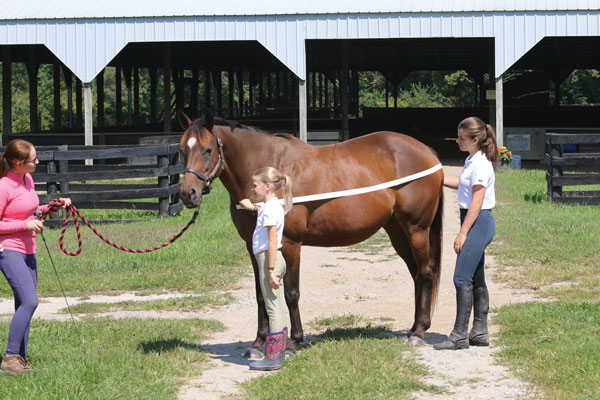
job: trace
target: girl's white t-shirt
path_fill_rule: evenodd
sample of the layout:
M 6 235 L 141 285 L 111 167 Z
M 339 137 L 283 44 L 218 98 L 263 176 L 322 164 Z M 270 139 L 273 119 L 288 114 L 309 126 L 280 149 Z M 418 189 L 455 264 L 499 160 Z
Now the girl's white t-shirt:
M 281 248 L 282 237 L 284 225 L 284 217 L 285 213 L 282 205 L 277 197 L 276 197 L 264 203 L 258 212 L 257 221 L 252 240 L 253 253 L 258 254 L 264 251 L 268 250 L 269 242 L 267 227 L 270 226 L 276 226 L 277 234 L 277 249 Z
M 473 156 L 470 156 L 466 159 L 464 168 L 461 173 L 459 180 L 458 193 L 459 209 L 468 209 L 472 201 L 473 186 L 478 185 L 483 185 L 486 189 L 482 209 L 492 209 L 495 205 L 495 191 L 494 189 L 495 177 L 493 165 L 481 151 L 477 151 Z

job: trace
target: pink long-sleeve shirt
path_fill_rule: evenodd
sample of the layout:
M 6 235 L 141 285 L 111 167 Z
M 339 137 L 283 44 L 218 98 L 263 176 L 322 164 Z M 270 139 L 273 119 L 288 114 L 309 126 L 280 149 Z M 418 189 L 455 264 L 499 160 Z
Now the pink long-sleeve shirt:
M 39 199 L 35 189 L 34 181 L 30 174 L 20 175 L 8 171 L 6 175 L 0 179 L 0 243 L 5 249 L 17 251 L 26 254 L 35 254 L 36 250 L 36 233 L 27 229 L 27 221 L 35 218 L 34 213 L 39 210 L 45 210 L 47 206 L 39 207 Z

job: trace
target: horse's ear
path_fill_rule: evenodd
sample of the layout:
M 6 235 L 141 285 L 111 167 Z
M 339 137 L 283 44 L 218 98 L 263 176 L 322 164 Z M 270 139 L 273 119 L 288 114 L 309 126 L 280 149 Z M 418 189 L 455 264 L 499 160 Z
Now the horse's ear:
M 211 112 L 210 111 L 206 111 L 204 117 L 204 127 L 210 131 L 212 131 L 214 124 L 214 118 Z
M 181 110 L 179 110 L 177 114 L 177 118 L 180 125 L 184 131 L 187 130 L 192 123 L 191 119 Z

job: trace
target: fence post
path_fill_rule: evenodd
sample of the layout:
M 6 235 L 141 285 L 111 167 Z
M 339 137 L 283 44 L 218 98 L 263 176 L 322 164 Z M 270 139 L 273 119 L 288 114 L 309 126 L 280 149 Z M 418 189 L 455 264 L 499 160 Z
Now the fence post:
M 167 193 L 166 197 L 159 197 L 159 217 L 162 218 L 168 215 L 169 205 L 169 196 Z M 168 145 L 167 148 L 166 154 L 158 155 L 158 166 L 164 168 L 168 168 L 169 164 Z M 158 184 L 159 188 L 169 188 L 169 177 L 167 172 L 167 176 L 158 176 Z
M 562 157 L 562 144 L 554 144 L 550 143 L 550 174 L 552 178 L 557 177 L 562 177 L 563 175 L 562 166 L 554 166 L 553 160 L 556 158 Z M 562 197 L 562 186 L 552 186 L 549 191 L 551 198 L 548 200 L 552 201 L 552 198 L 557 197 Z
M 58 191 L 57 188 L 58 188 L 56 182 L 47 182 L 46 185 L 46 190 L 48 195 L 51 195 L 48 197 L 52 197 L 52 195 L 56 195 Z M 56 174 L 57 171 L 56 166 L 56 161 L 52 160 L 48 162 L 46 166 L 46 170 L 47 174 Z M 52 219 L 58 219 L 59 217 L 58 213 L 53 212 L 48 216 Z
M 178 165 L 180 161 L 180 151 L 178 150 L 173 153 L 170 157 L 170 161 L 169 165 L 174 166 Z M 177 185 L 180 181 L 180 173 L 176 173 L 170 176 L 170 186 Z M 179 191 L 171 195 L 171 200 L 170 205 L 174 205 L 180 202 Z

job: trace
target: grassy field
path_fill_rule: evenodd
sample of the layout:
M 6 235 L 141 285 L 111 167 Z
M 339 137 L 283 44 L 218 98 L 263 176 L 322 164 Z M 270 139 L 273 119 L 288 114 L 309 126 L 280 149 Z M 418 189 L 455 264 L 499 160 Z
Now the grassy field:
M 497 342 L 503 347 L 499 354 L 502 360 L 526 380 L 541 388 L 546 399 L 600 399 L 600 292 L 598 288 L 600 281 L 600 262 L 598 258 L 600 231 L 600 207 L 588 206 L 561 206 L 547 202 L 545 172 L 540 170 L 522 170 L 518 171 L 499 171 L 496 176 L 498 204 L 494 212 L 497 224 L 497 234 L 492 249 L 500 268 L 500 278 L 514 286 L 534 289 L 541 295 L 559 301 L 511 305 L 499 308 L 496 320 L 501 326 Z
M 83 348 L 75 330 L 70 323 L 33 320 L 31 328 L 33 336 L 29 348 L 37 374 L 23 376 L 0 376 L 0 399 L 57 400 L 153 399 L 172 399 L 176 397 L 181 378 L 198 374 L 208 355 L 198 350 L 202 339 L 223 327 L 215 321 L 206 321 L 197 319 L 183 320 L 121 319 L 85 319 L 78 323 L 84 343 Z M 7 343 L 8 322 L 1 322 L 0 327 L 0 343 Z
M 175 243 L 161 250 L 144 254 L 125 253 L 107 245 L 86 227 L 82 226 L 83 249 L 81 255 L 74 257 L 65 255 L 58 247 L 59 229 L 46 229 L 44 233 L 61 280 L 68 295 L 81 296 L 88 294 L 110 294 L 133 290 L 154 293 L 170 291 L 197 292 L 219 289 L 231 289 L 231 282 L 235 282 L 242 274 L 251 273 L 250 262 L 244 243 L 233 226 L 229 213 L 229 196 L 220 182 L 216 182 L 210 195 L 205 197 L 196 223 Z M 179 216 L 145 222 L 106 224 L 96 225 L 97 229 L 114 242 L 130 248 L 147 248 L 163 243 L 179 232 L 191 218 L 193 210 L 185 209 Z M 62 295 L 42 240 L 38 239 L 38 259 L 39 281 L 38 293 L 42 297 Z M 72 225 L 66 232 L 65 247 L 73 252 L 77 247 L 75 230 Z M 13 296 L 8 285 L 0 285 L 0 296 Z M 84 216 L 94 217 L 96 213 L 83 210 Z

